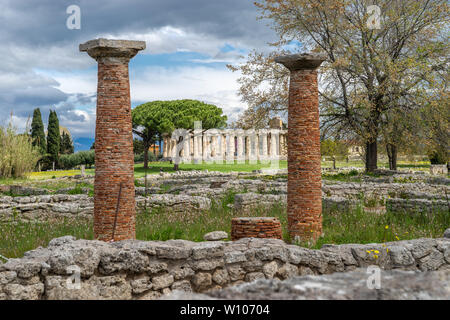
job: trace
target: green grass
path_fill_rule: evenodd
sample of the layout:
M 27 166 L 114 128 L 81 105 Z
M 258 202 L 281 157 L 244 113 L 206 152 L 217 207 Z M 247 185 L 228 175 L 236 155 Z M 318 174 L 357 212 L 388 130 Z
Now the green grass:
M 335 210 L 326 211 L 323 215 L 323 224 L 324 236 L 318 240 L 316 244 L 301 243 L 302 247 L 319 248 L 324 244 L 365 243 L 378 243 L 419 238 L 424 237 L 432 238 L 441 237 L 450 224 L 450 215 L 446 212 L 435 212 L 431 215 L 396 213 L 388 212 L 383 215 L 364 212 L 361 207 L 354 210 L 344 212 Z M 138 213 L 136 227 L 137 240 L 155 240 L 184 239 L 194 241 L 202 241 L 204 234 L 216 230 L 231 231 L 231 218 L 240 216 L 270 216 L 279 218 L 282 224 L 284 239 L 289 242 L 289 237 L 287 233 L 287 217 L 285 207 L 282 203 L 269 208 L 258 208 L 248 213 L 236 213 L 226 205 L 233 202 L 234 193 L 231 191 L 223 197 L 221 204 L 213 206 L 211 210 L 200 212 L 175 213 L 159 209 Z M 78 238 L 93 239 L 92 223 L 84 221 L 65 220 L 60 222 L 38 223 L 17 222 L 13 223 L 0 223 L 0 254 L 7 257 L 21 257 L 26 251 L 31 250 L 39 246 L 46 246 L 51 239 L 66 235 L 72 235 Z
M 31 250 L 35 249 L 40 246 L 46 247 L 51 239 L 67 235 L 72 235 L 78 238 L 89 239 L 93 239 L 93 233 L 91 223 L 84 221 L 65 220 L 57 222 L 35 223 L 18 221 L 6 223 L 0 223 L 0 254 L 9 258 L 22 257 L 25 252 Z
M 271 169 L 271 163 L 263 163 L 259 162 L 255 164 L 251 164 L 247 161 L 244 163 L 239 163 L 235 160 L 234 163 L 225 163 L 221 164 L 211 163 L 194 164 L 182 163 L 179 166 L 179 170 L 184 171 L 203 170 L 225 172 L 252 172 L 253 170 L 266 169 Z M 155 174 L 160 173 L 161 168 L 164 173 L 172 173 L 176 171 L 173 169 L 174 165 L 167 162 L 153 162 L 149 163 L 149 167 L 147 170 L 147 174 Z M 145 177 L 145 170 L 142 164 L 135 164 L 135 177 Z M 283 169 L 287 169 L 287 161 L 280 161 L 279 168 Z
M 356 209 L 344 212 L 335 210 L 330 212 L 325 212 L 323 216 L 323 225 L 324 235 L 313 245 L 302 243 L 302 246 L 319 249 L 325 244 L 334 244 L 357 243 L 363 244 L 372 243 L 380 243 L 394 241 L 422 238 L 438 238 L 442 237 L 444 232 L 450 225 L 450 216 L 448 211 L 439 211 L 435 210 L 432 214 L 417 213 L 413 214 L 388 212 L 384 214 L 370 213 L 364 211 L 361 206 Z
M 270 169 L 270 163 L 263 163 L 251 164 L 247 161 L 244 163 L 229 163 L 217 164 L 213 163 L 191 164 L 180 164 L 178 168 L 182 171 L 203 170 L 225 172 L 250 172 L 254 170 L 265 169 Z M 73 176 L 82 174 L 80 170 L 64 170 L 62 171 L 57 171 L 35 172 L 31 173 L 27 178 L 15 179 L 8 179 L 0 178 L 0 185 L 21 184 L 26 184 L 30 182 L 39 182 L 39 180 L 47 180 L 67 176 Z M 150 162 L 147 174 L 159 174 L 161 168 L 165 172 L 170 173 L 174 172 L 173 165 L 168 162 Z M 422 161 L 420 162 L 398 161 L 398 169 L 429 170 L 430 163 Z M 350 167 L 363 168 L 365 164 L 361 161 L 336 161 L 336 168 Z M 138 178 L 145 176 L 145 171 L 142 163 L 135 164 L 135 177 Z M 332 168 L 332 161 L 322 161 L 322 168 Z M 279 162 L 279 168 L 283 169 L 287 168 L 287 161 L 284 160 Z M 379 168 L 388 168 L 388 163 L 381 161 L 378 164 Z M 95 169 L 86 169 L 86 175 L 95 175 Z M 51 183 L 47 182 L 49 189 L 58 189 L 53 187 Z M 68 186 L 62 186 L 58 188 L 64 188 Z

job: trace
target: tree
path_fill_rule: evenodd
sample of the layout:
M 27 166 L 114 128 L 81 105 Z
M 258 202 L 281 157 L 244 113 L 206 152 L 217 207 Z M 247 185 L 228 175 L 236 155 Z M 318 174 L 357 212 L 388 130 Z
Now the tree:
M 381 15 L 380 29 L 373 29 L 368 24 L 370 18 L 366 8 L 373 3 L 363 0 L 333 0 L 323 1 L 301 0 L 266 0 L 256 4 L 261 10 L 264 18 L 273 20 L 273 27 L 279 36 L 279 41 L 274 44 L 278 51 L 269 55 L 251 53 L 247 64 L 234 68 L 242 72 L 240 95 L 254 108 L 283 109 L 279 106 L 287 106 L 285 97 L 288 72 L 274 66 L 266 67 L 273 62 L 273 57 L 281 53 L 284 45 L 297 41 L 302 44 L 294 51 L 310 51 L 327 53 L 328 61 L 323 64 L 319 87 L 322 128 L 332 127 L 336 133 L 355 133 L 364 141 L 366 158 L 366 171 L 374 171 L 377 167 L 377 144 L 380 138 L 381 128 L 384 123 L 383 115 L 393 110 L 401 109 L 406 113 L 413 104 L 402 102 L 412 100 L 425 89 L 426 82 L 432 83 L 437 73 L 446 71 L 448 52 L 445 33 L 448 28 L 448 3 L 444 0 L 387 0 L 380 3 Z M 279 98 L 269 98 L 270 104 L 264 103 L 269 93 Z
M 348 149 L 347 145 L 343 142 L 338 140 L 327 139 L 322 141 L 321 142 L 321 155 L 324 156 L 328 156 L 332 158 L 333 162 L 333 169 L 336 169 L 336 158 L 339 157 L 343 158 L 347 156 L 348 154 Z
M 70 135 L 63 131 L 62 136 L 61 134 L 60 149 L 60 154 L 73 154 L 74 152 L 74 148 L 73 143 L 70 137 Z
M 31 129 L 27 126 L 25 134 L 17 134 L 16 128 L 12 125 L 12 121 L 10 121 L 9 125 L 5 127 L 0 126 L 0 178 L 8 178 L 13 177 L 15 178 L 24 177 L 34 169 L 41 156 L 38 147 L 34 146 L 32 139 L 27 132 Z
M 60 136 L 59 121 L 57 116 L 56 111 L 50 111 L 48 122 L 47 145 L 47 152 L 49 155 L 49 160 L 56 164 L 58 163 L 60 148 Z
M 45 132 L 43 123 L 41 113 L 39 108 L 35 108 L 33 113 L 33 117 L 31 127 L 31 135 L 33 143 L 34 144 L 32 145 L 37 147 L 41 155 L 45 155 L 47 151 Z
M 148 150 L 151 145 L 162 138 L 163 134 L 171 135 L 175 129 L 194 129 L 194 121 L 202 121 L 202 129 L 207 130 L 213 128 L 222 128 L 226 126 L 227 117 L 221 113 L 223 113 L 222 109 L 216 106 L 195 100 L 176 100 L 172 101 L 155 101 L 146 103 L 136 107 L 132 110 L 133 132 L 142 139 L 144 147 L 144 167 L 148 168 Z
M 145 150 L 143 142 L 143 140 L 135 138 L 134 140 L 133 138 L 133 150 L 135 155 L 139 154 L 143 154 Z
M 420 115 L 424 123 L 423 135 L 427 147 L 428 155 L 432 164 L 448 164 L 450 156 L 450 110 L 449 105 L 450 97 L 447 84 L 448 79 L 441 83 L 434 97 L 429 103 L 424 105 L 423 109 L 421 110 Z

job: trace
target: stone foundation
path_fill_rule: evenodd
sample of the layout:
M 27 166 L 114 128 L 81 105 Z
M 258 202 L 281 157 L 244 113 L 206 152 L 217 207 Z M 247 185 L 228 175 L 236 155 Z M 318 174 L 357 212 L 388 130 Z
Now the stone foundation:
M 385 270 L 396 269 L 418 271 L 442 271 L 450 269 L 450 239 L 421 239 L 380 244 L 366 244 L 325 245 L 321 250 L 313 250 L 287 244 L 280 240 L 272 239 L 243 239 L 232 242 L 217 241 L 196 243 L 182 240 L 156 241 L 151 242 L 132 240 L 110 243 L 98 241 L 76 240 L 70 236 L 52 240 L 46 248 L 40 248 L 27 252 L 21 259 L 11 259 L 6 263 L 0 265 L 0 299 L 25 299 L 29 300 L 48 299 L 156 299 L 175 290 L 200 293 L 253 281 L 257 279 L 286 279 L 301 275 L 317 275 L 344 272 L 375 265 Z M 70 285 L 79 275 L 80 287 Z
M 231 238 L 233 241 L 238 240 L 244 238 L 263 238 L 282 239 L 282 230 L 280 221 L 276 218 L 268 217 L 244 217 L 242 218 L 233 218 L 231 222 Z
M 67 218 L 72 219 L 92 219 L 94 211 L 94 202 L 93 198 L 86 195 L 69 195 L 61 194 L 59 195 L 50 195 L 26 197 L 10 197 L 8 196 L 0 197 L 0 222 L 5 221 L 9 221 L 13 218 L 24 221 L 39 222 L 48 221 Z M 172 212 L 197 212 L 210 209 L 211 205 L 211 200 L 205 197 L 181 195 L 174 195 L 158 194 L 145 198 L 138 195 L 135 199 L 136 207 L 143 211 L 145 204 L 148 209 L 163 209 Z

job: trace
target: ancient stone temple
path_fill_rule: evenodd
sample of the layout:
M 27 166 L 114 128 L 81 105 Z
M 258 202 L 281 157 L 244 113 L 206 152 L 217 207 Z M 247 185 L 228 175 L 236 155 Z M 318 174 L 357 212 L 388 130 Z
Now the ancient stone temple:
M 139 51 L 145 49 L 146 45 L 143 41 L 96 39 L 80 45 L 80 51 L 86 52 L 98 62 L 98 75 L 95 150 L 95 165 L 94 230 L 95 238 L 104 241 L 131 239 L 135 239 L 135 207 L 134 164 L 129 76 L 128 63 Z
M 289 100 L 288 113 L 288 197 L 287 202 L 288 226 L 291 239 L 309 240 L 318 238 L 322 233 L 322 205 L 321 172 L 320 137 L 319 120 L 319 109 L 317 69 L 326 58 L 325 56 L 316 54 L 298 54 L 278 57 L 275 61 L 282 64 L 290 70 Z
M 274 118 L 269 123 L 270 128 L 266 129 L 252 130 L 230 129 L 222 129 L 224 130 L 212 129 L 204 131 L 187 132 L 184 138 L 190 142 L 177 146 L 177 136 L 173 134 L 170 136 L 166 135 L 163 140 L 163 159 L 170 160 L 176 158 L 177 154 L 185 162 L 214 161 L 244 161 L 251 160 L 260 161 L 285 160 L 287 153 L 287 130 L 283 130 L 283 124 L 280 118 Z

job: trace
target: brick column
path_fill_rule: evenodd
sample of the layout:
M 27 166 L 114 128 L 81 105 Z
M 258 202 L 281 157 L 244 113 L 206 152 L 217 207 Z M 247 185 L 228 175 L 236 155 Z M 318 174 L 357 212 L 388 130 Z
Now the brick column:
M 80 51 L 86 52 L 98 62 L 97 112 L 96 117 L 95 161 L 94 220 L 94 238 L 105 241 L 131 239 L 135 239 L 135 202 L 133 146 L 128 63 L 139 51 L 145 49 L 145 42 L 139 41 L 96 39 L 80 45 Z
M 320 137 L 319 120 L 319 111 L 317 69 L 327 57 L 317 54 L 298 54 L 279 57 L 274 60 L 291 70 L 289 91 L 288 124 L 288 192 L 287 208 L 289 233 L 292 240 L 298 239 L 305 240 L 316 240 L 322 233 L 322 202 L 321 179 Z

